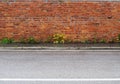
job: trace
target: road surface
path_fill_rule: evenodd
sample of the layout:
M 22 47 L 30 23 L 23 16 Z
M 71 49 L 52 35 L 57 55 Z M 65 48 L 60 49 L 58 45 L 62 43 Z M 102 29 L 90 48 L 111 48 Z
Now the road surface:
M 104 78 L 111 79 L 116 79 L 120 78 L 120 52 L 118 51 L 111 52 L 107 51 L 98 51 L 94 52 L 90 51 L 40 51 L 24 52 L 19 52 L 15 51 L 17 52 L 0 52 L 0 79 L 97 79 L 106 79 Z M 120 81 L 77 81 L 34 81 L 12 81 L 8 81 L 0 80 L 0 84 L 81 84 L 79 83 L 86 84 L 120 84 Z

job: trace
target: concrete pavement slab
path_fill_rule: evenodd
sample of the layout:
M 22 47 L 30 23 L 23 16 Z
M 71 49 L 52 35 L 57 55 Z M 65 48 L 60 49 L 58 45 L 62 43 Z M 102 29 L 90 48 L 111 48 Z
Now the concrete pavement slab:
M 62 51 L 54 52 L 49 52 L 45 51 L 47 52 L 0 52 L 0 78 L 120 78 L 120 52 L 81 52 L 77 51 L 73 52 Z
M 110 79 L 119 79 L 120 77 L 120 52 L 116 51 L 112 52 L 108 51 L 101 52 L 97 51 L 89 51 L 85 52 L 79 51 L 70 51 L 72 52 L 66 51 L 49 51 L 26 52 L 22 52 L 16 51 L 18 52 L 0 52 L 0 84 L 120 84 L 120 80 L 114 81 L 113 80 L 105 81 L 100 80 L 100 81 L 57 81 L 34 81 L 36 80 L 31 81 L 27 80 L 28 81 L 18 81 L 20 80 L 13 81 L 15 80 L 10 81 L 6 80 L 2 81 L 1 79 L 62 79 L 75 79 L 73 78 L 82 79 L 102 79 L 104 80 L 105 78 Z

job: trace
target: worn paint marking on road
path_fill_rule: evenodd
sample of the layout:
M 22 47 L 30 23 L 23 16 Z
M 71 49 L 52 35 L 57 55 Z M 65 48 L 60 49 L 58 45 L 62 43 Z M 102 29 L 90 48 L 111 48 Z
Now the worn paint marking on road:
M 1 78 L 0 81 L 120 81 L 120 78 L 84 78 L 80 79 L 76 78 L 75 80 L 75 78 L 71 79 L 61 79 L 63 78 L 59 79 L 36 79 L 24 78 L 26 79 L 20 78 L 11 78 L 13 79 L 5 78 Z

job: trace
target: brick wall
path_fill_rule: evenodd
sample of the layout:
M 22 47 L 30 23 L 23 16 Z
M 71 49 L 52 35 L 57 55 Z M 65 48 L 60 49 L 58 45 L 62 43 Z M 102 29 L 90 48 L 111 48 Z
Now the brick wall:
M 106 39 L 104 40 L 110 41 L 118 36 L 119 33 L 120 35 L 120 2 L 87 2 L 69 3 L 71 2 L 65 3 L 44 3 L 36 1 L 32 2 L 20 2 L 6 3 L 0 2 L 0 39 L 5 38 L 3 37 L 14 38 L 15 40 L 19 40 L 19 39 L 24 37 L 25 38 L 33 37 L 37 39 L 45 40 L 50 36 L 56 33 L 60 33 L 64 34 L 69 38 L 74 41 L 79 41 L 92 40 L 96 38 L 98 39 L 96 40 Z

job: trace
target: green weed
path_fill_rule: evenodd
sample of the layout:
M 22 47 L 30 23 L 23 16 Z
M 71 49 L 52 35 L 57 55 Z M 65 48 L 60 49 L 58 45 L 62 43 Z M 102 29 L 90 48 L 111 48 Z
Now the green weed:
M 14 40 L 10 38 L 3 38 L 1 41 L 2 44 L 9 44 L 14 42 Z

